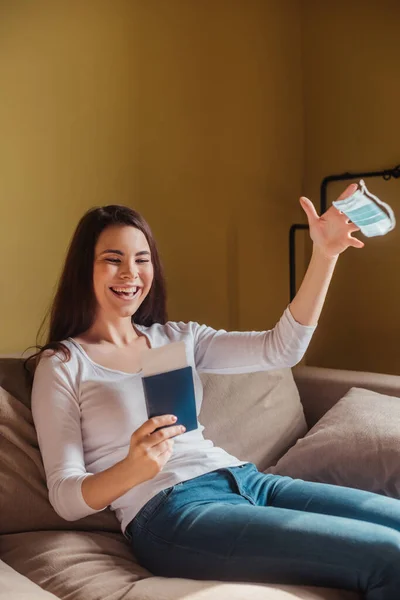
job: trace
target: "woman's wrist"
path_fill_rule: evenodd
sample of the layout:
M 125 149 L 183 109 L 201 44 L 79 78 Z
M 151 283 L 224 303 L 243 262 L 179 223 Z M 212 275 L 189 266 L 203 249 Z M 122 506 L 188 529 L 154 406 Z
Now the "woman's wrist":
M 321 262 L 324 261 L 328 266 L 332 264 L 335 265 L 339 257 L 339 254 L 331 255 L 330 254 L 325 252 L 324 249 L 314 243 L 313 246 L 312 252 L 312 256 L 314 257 Z
M 118 463 L 120 465 L 121 473 L 125 476 L 127 484 L 131 486 L 129 487 L 133 487 L 145 481 L 145 478 L 141 476 L 138 472 L 137 465 L 134 464 L 131 458 L 128 455 Z

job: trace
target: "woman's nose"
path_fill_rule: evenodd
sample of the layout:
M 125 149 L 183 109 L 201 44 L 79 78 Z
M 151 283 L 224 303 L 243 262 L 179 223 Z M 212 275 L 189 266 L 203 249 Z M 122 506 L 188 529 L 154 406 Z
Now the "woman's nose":
M 126 275 L 129 277 L 133 277 L 134 279 L 138 276 L 139 272 L 139 268 L 138 265 L 134 264 L 136 265 L 128 265 L 125 271 Z

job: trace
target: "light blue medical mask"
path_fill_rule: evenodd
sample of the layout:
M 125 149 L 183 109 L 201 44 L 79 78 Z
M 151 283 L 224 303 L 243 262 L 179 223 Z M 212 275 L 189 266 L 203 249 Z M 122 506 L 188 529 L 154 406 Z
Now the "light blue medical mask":
M 384 235 L 393 229 L 396 224 L 394 213 L 391 207 L 369 192 L 363 180 L 360 180 L 359 184 L 361 188 L 356 190 L 351 196 L 343 200 L 332 201 L 332 203 L 338 210 L 342 212 L 358 227 L 365 236 L 370 237 Z M 380 206 L 384 207 L 383 210 Z

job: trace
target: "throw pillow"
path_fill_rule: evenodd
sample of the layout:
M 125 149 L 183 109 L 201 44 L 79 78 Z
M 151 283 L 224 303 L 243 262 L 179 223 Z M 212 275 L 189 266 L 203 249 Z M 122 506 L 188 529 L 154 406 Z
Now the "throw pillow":
M 274 467 L 270 468 L 265 472 L 279 474 L 311 481 L 322 482 L 367 490 L 400 499 L 400 399 L 361 388 L 351 388 L 342 399 L 325 414 L 314 427 L 285 454 Z

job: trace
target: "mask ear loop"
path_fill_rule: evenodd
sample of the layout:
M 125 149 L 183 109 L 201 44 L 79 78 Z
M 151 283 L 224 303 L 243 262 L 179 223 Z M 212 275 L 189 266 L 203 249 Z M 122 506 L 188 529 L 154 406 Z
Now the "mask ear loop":
M 393 211 L 391 207 L 387 204 L 382 201 L 368 190 L 364 181 L 365 180 L 360 180 L 359 184 L 361 187 L 362 193 L 371 198 L 379 204 L 385 207 L 389 214 L 389 216 L 391 220 L 391 226 L 389 230 L 393 230 L 396 224 L 396 219 Z

